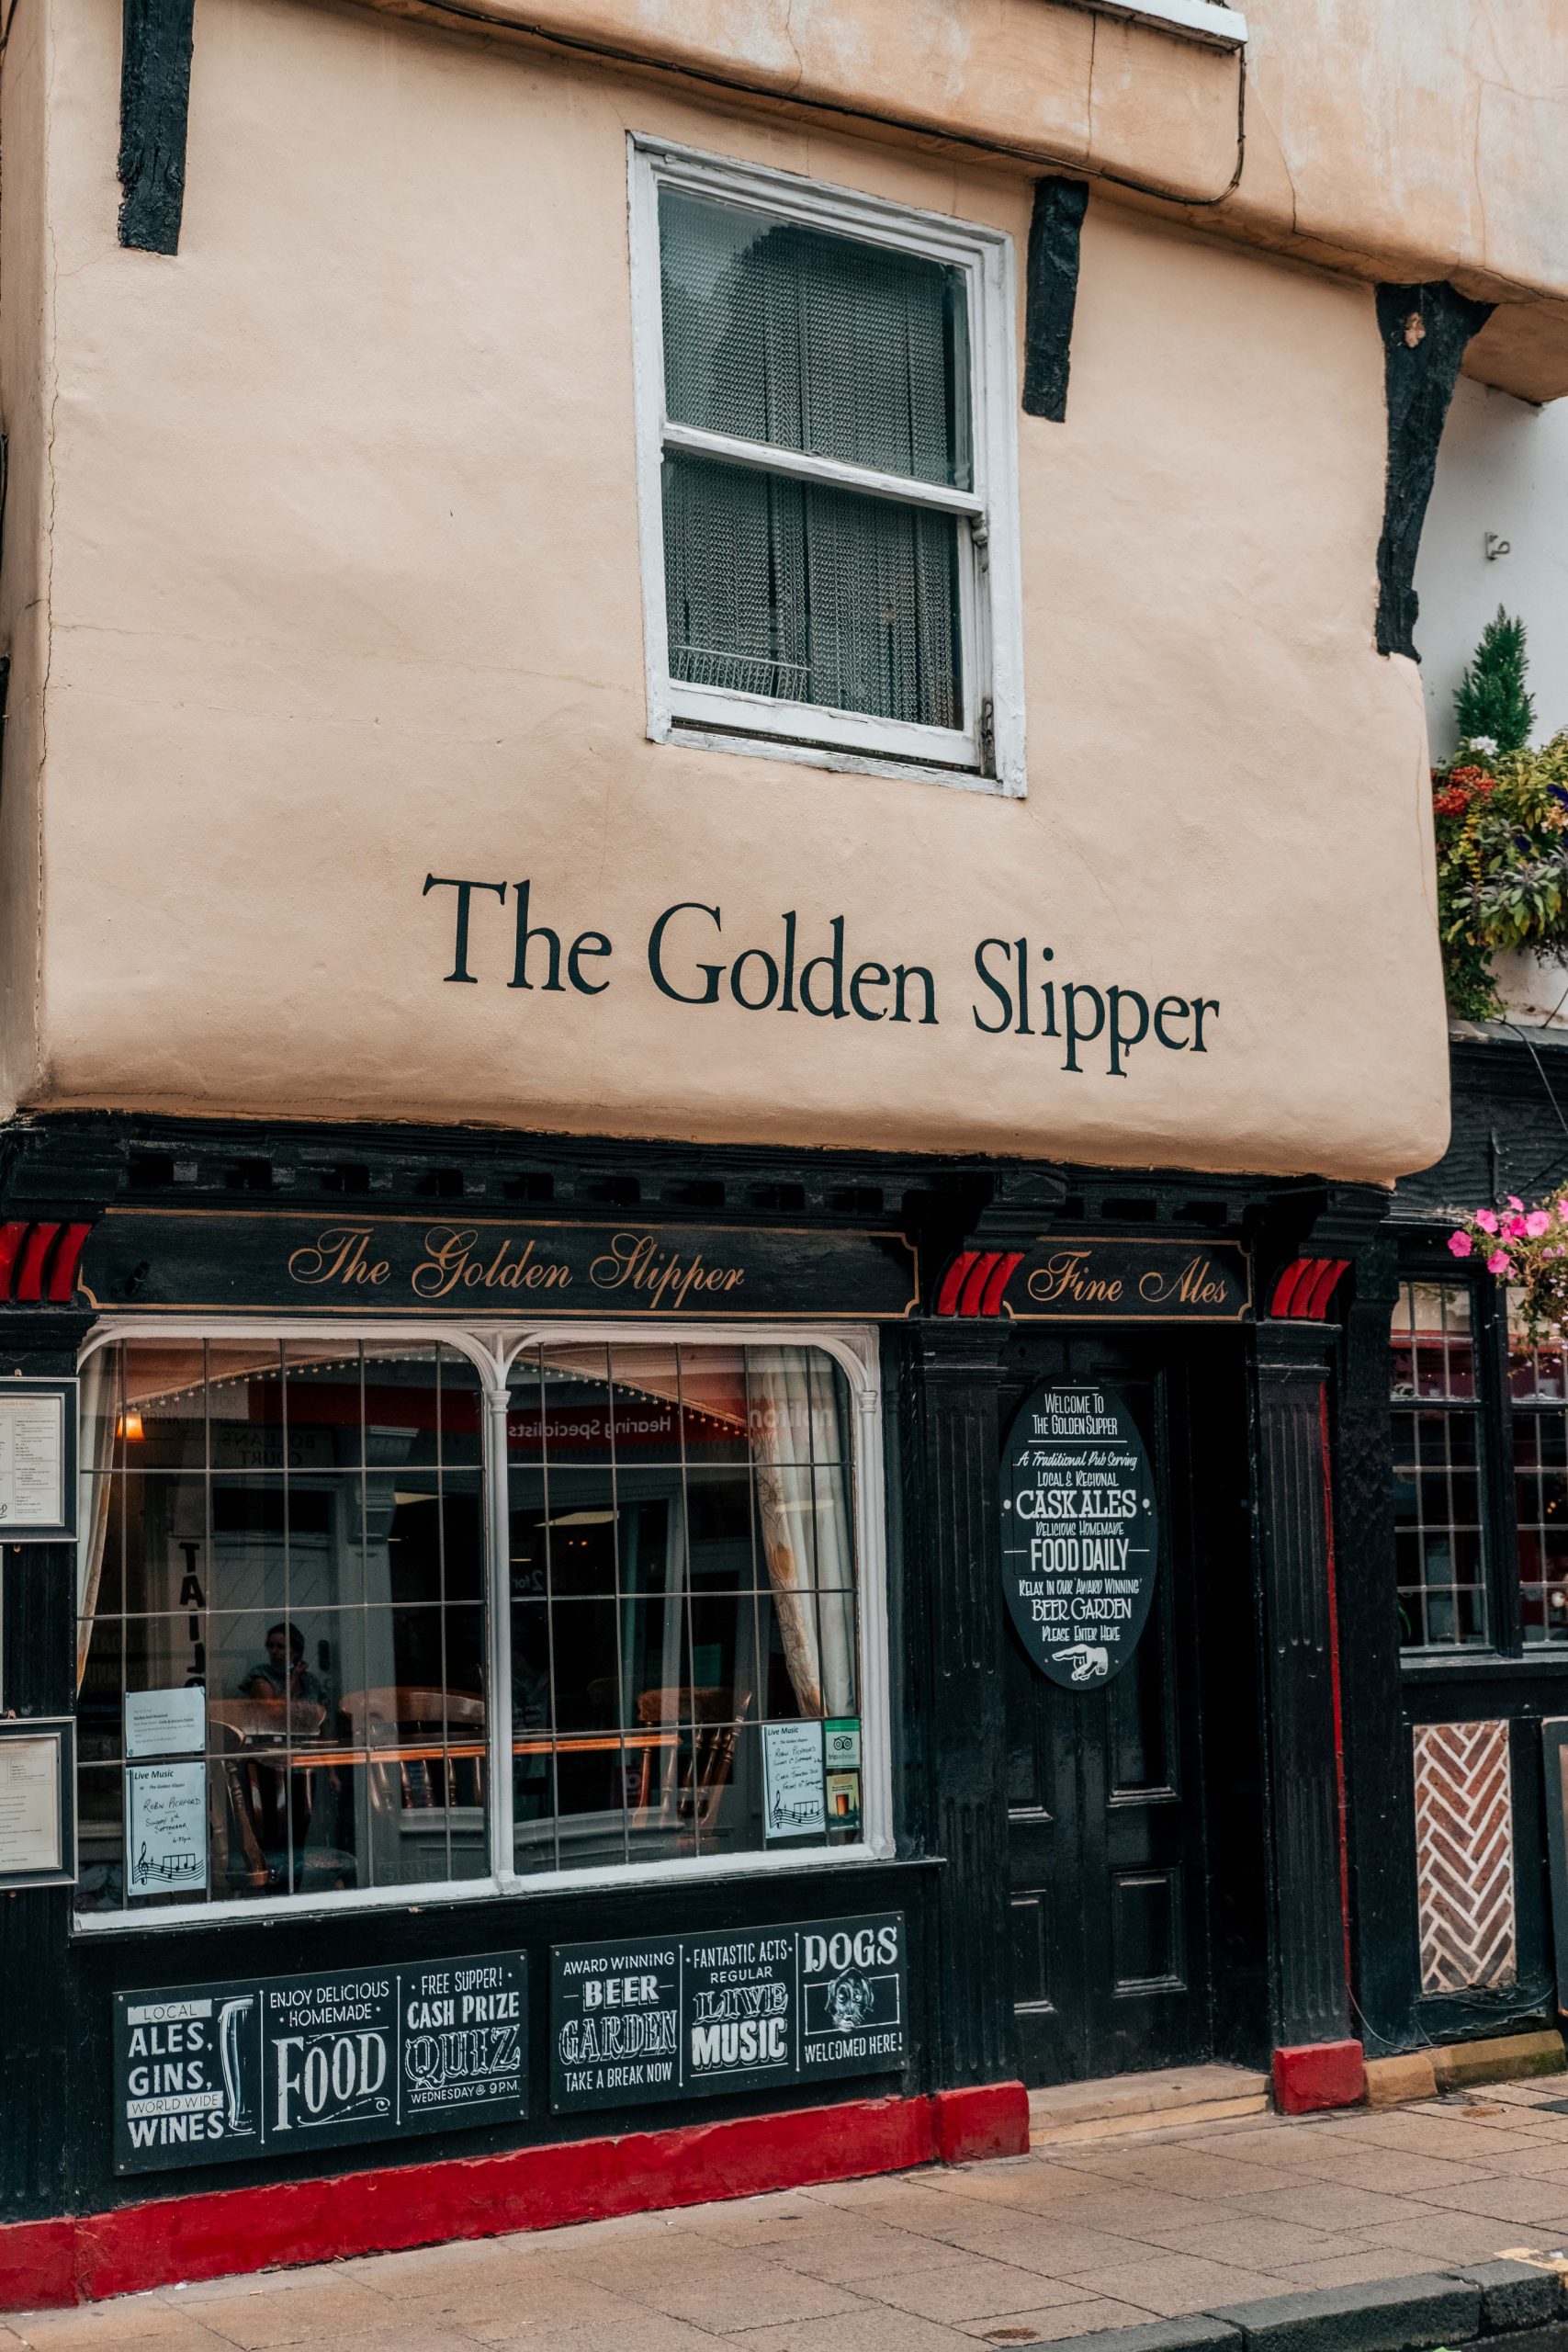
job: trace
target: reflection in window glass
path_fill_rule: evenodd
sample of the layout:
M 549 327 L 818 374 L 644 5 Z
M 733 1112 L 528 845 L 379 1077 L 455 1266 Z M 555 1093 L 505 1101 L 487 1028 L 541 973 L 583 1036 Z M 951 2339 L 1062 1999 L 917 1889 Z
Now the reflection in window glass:
M 1393 1443 L 1393 1491 L 1401 1639 L 1406 1648 L 1484 1646 L 1489 1635 L 1480 1485 L 1479 1420 L 1470 1294 L 1463 1284 L 1407 1283 L 1401 1285 L 1391 1329 Z
M 570 1344 L 531 1346 L 514 1363 L 507 1424 L 515 1854 L 520 1871 L 766 1849 L 767 1759 L 782 1755 L 786 1725 L 859 1716 L 858 1631 L 846 1380 L 824 1351 L 765 1346 Z M 833 1829 L 823 1827 L 781 1843 L 822 1845 L 854 1830 Z
M 78 1726 L 82 1761 L 80 1909 L 91 1912 L 441 1883 L 488 1874 L 486 1622 L 479 1377 L 462 1354 L 438 1343 L 382 1347 L 333 1338 L 307 1342 L 126 1340 L 91 1355 L 85 1365 L 82 1533 L 78 1556 Z M 179 1728 L 183 1693 L 203 1692 L 196 1739 Z
M 1568 1645 L 1568 1401 L 1565 1397 L 1563 1349 L 1560 1338 L 1532 1339 L 1525 1325 L 1519 1295 L 1510 1292 L 1508 1327 L 1514 1483 L 1523 1641 L 1527 1645 Z

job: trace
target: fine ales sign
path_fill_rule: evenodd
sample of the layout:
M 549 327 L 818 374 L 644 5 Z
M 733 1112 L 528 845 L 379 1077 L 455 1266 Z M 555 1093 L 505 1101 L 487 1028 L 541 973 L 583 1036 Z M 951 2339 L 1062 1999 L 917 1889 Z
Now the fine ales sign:
M 635 1941 L 557 1947 L 551 1952 L 551 2104 L 556 2112 L 610 2108 L 897 2071 L 907 2060 L 905 1918 L 896 1913 L 758 1929 L 728 1929 Z
M 1004 1589 L 1014 1625 L 1031 1662 L 1054 1682 L 1083 1689 L 1106 1682 L 1128 1664 L 1148 1620 L 1157 1564 L 1158 1516 L 1153 1476 L 1141 1437 L 1122 1401 L 1096 1383 L 1043 1385 L 1028 1395 L 1010 1426 L 1003 1456 L 1001 1506 Z
M 1250 1262 L 1246 1250 L 1230 1242 L 1197 1243 L 1171 1238 L 1108 1238 L 1052 1236 L 1040 1241 L 1022 1257 L 1001 1294 L 1003 1305 L 1013 1319 L 1086 1319 L 1160 1321 L 1240 1321 L 1248 1313 L 1251 1296 Z
M 253 2156 L 265 2150 L 303 2153 L 398 2136 L 515 2120 L 526 2115 L 526 1975 L 522 1953 L 503 1952 L 471 1958 L 118 1994 L 114 2005 L 114 2120 L 116 2173 L 155 2170 Z
M 901 1318 L 918 1303 L 914 1250 L 900 1234 L 765 1229 L 383 1217 L 333 1220 L 270 1212 L 208 1218 L 197 1212 L 111 1209 L 96 1228 L 83 1256 L 80 1292 L 93 1306 L 238 1310 L 306 1306 L 364 1314 L 530 1309 L 556 1316 L 725 1317 L 807 1313 L 814 1317 Z

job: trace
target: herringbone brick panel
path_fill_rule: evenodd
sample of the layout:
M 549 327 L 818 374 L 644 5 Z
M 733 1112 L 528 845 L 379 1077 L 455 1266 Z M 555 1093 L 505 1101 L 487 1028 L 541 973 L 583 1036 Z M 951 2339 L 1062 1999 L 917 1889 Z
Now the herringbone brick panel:
M 1509 1984 L 1517 1972 L 1512 1813 L 1506 1722 L 1424 1724 L 1415 1729 L 1415 1788 L 1422 1989 L 1427 1994 Z

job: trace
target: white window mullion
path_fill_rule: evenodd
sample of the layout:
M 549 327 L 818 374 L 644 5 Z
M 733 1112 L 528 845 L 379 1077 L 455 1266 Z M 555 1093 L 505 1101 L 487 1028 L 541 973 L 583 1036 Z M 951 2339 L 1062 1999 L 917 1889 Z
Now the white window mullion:
M 491 1871 L 498 1882 L 514 1870 L 513 1716 L 512 1692 L 509 1465 L 507 1438 L 508 1373 L 499 1351 L 484 1380 L 483 1506 L 491 1639 L 488 1655 Z
M 760 471 L 815 481 L 897 504 L 918 506 L 972 518 L 984 514 L 984 501 L 974 492 L 958 490 L 902 475 L 894 475 L 811 453 L 798 452 L 778 445 L 761 444 L 664 419 L 661 427 L 662 448 L 711 458 Z

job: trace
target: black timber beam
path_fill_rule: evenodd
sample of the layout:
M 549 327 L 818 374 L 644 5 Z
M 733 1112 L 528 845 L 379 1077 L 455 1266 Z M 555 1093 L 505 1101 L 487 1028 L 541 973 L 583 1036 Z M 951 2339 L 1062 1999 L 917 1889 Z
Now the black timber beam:
M 1081 226 L 1089 192 L 1085 182 L 1055 175 L 1040 179 L 1035 187 L 1026 261 L 1025 356 L 1022 403 L 1025 413 L 1052 421 L 1065 422 L 1079 261 Z
M 1379 589 L 1376 632 L 1377 650 L 1418 659 L 1414 634 L 1419 606 L 1413 579 L 1441 435 L 1464 348 L 1491 314 L 1492 306 L 1469 300 L 1444 280 L 1422 284 L 1379 286 L 1376 298 L 1377 320 L 1384 347 L 1388 437 L 1384 515 L 1377 559 Z
M 189 89 L 194 28 L 194 0 L 124 0 L 118 174 L 123 193 L 118 220 L 118 241 L 122 246 L 172 255 L 177 252 L 184 200 Z

